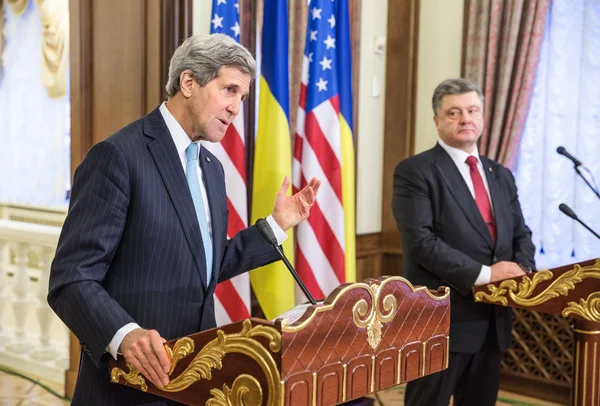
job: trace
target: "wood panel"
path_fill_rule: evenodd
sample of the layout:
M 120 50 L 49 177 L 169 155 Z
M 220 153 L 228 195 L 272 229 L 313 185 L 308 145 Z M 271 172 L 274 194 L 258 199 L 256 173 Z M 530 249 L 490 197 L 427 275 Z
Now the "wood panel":
M 383 169 L 382 213 L 382 261 L 383 273 L 395 269 L 399 266 L 398 259 L 401 253 L 401 247 L 400 237 L 391 208 L 393 171 L 398 162 L 414 153 L 414 140 L 416 100 L 416 83 L 418 38 L 419 0 L 389 1 L 388 10 L 387 49 L 386 66 L 386 80 Z
M 357 281 L 362 281 L 367 278 L 375 278 L 385 275 L 402 275 L 402 251 L 400 247 L 387 247 L 383 245 L 382 233 L 372 233 L 368 234 L 357 235 L 356 240 L 357 263 L 356 266 L 357 271 L 356 278 Z
M 139 0 L 104 0 L 91 2 L 91 18 L 92 40 L 91 44 L 92 78 L 91 84 L 92 100 L 92 143 L 97 143 L 121 128 L 144 115 L 146 102 L 145 81 L 145 0 Z

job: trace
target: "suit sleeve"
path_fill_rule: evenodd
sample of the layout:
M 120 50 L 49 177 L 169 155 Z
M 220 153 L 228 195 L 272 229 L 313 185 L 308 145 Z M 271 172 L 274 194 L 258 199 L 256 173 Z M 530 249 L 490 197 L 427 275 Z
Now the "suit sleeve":
M 476 261 L 467 255 L 453 248 L 440 239 L 434 232 L 432 198 L 428 184 L 421 172 L 411 165 L 410 161 L 404 161 L 397 166 L 394 175 L 392 206 L 393 213 L 402 236 L 404 252 L 408 252 L 413 260 L 441 279 L 448 285 L 463 295 L 468 296 L 481 270 L 482 264 Z
M 513 218 L 513 261 L 517 263 L 525 265 L 535 271 L 535 263 L 534 259 L 535 251 L 535 247 L 531 239 L 532 233 L 525 223 L 518 197 L 518 193 L 514 178 L 512 174 L 508 169 L 504 168 L 508 181 L 511 199 L 510 204 L 511 210 L 511 214 Z
M 259 232 L 256 226 L 252 226 L 240 231 L 232 239 L 225 241 L 225 247 L 220 269 L 218 283 L 222 282 L 241 274 L 279 260 L 279 257 L 276 250 L 266 242 Z M 225 176 L 223 167 L 220 165 L 220 171 L 224 182 Z M 224 230 L 228 230 L 227 218 L 225 218 Z
M 74 174 L 70 209 L 61 232 L 56 254 L 51 267 L 48 302 L 55 312 L 79 339 L 83 349 L 92 359 L 96 365 L 100 365 L 100 358 L 116 332 L 124 325 L 135 321 L 107 292 L 102 285 L 122 236 L 127 216 L 130 191 L 127 164 L 120 150 L 114 145 L 106 141 L 94 145 Z

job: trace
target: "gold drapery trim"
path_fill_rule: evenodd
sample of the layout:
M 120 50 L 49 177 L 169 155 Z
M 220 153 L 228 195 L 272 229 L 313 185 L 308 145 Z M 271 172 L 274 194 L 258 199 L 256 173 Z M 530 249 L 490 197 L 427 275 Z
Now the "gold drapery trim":
M 66 94 L 69 47 L 69 15 L 68 0 L 34 0 L 39 11 L 42 28 L 41 50 L 42 54 L 41 78 L 49 97 L 54 99 L 63 98 Z M 20 16 L 25 12 L 29 0 L 6 0 L 15 15 Z M 4 48 L 4 38 L 3 34 L 4 22 L 4 1 L 0 0 L 0 73 L 2 66 L 2 56 Z
M 19 16 L 23 14 L 27 7 L 28 1 L 29 0 L 7 0 L 8 4 L 10 5 L 12 10 L 15 15 Z
M 42 25 L 42 82 L 46 88 L 50 98 L 56 99 L 64 97 L 66 94 L 69 47 L 69 17 L 68 0 L 34 0 L 37 6 L 40 14 L 40 18 Z

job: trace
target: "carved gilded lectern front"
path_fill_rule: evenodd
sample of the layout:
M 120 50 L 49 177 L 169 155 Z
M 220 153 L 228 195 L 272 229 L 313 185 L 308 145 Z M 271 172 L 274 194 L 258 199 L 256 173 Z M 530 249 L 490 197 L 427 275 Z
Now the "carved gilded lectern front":
M 383 277 L 359 283 L 340 285 L 322 304 L 297 306 L 273 321 L 249 319 L 167 342 L 165 347 L 172 360 L 169 384 L 161 389 L 155 387 L 121 357 L 111 364 L 111 381 L 191 405 L 276 405 L 303 406 L 332 405 L 362 396 L 445 369 L 448 363 L 450 308 L 449 289 L 444 287 L 434 291 L 421 287 L 415 288 L 402 277 Z
M 573 318 L 574 322 L 573 330 L 575 339 L 574 346 L 573 371 L 571 391 L 571 406 L 600 406 L 600 258 L 576 264 L 556 268 L 473 288 L 474 296 L 476 301 L 531 310 Z

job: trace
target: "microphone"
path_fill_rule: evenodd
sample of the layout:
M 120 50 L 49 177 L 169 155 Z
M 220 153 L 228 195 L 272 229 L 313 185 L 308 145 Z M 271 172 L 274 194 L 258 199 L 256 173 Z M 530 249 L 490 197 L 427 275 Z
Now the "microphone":
M 600 235 L 599 235 L 583 222 L 581 221 L 575 213 L 570 207 L 563 203 L 562 202 L 559 206 L 559 210 L 569 217 L 578 222 L 582 225 L 595 236 L 599 239 L 600 239 Z
M 299 276 L 279 247 L 277 240 L 272 229 L 266 220 L 260 217 L 256 222 L 257 229 L 263 238 L 272 246 L 276 249 L 280 257 L 294 278 L 296 282 L 300 287 L 305 295 L 312 305 L 318 304 L 317 303 L 310 293 L 308 289 Z
M 597 186 L 594 178 L 592 172 L 588 169 L 576 158 L 567 152 L 563 146 L 559 146 L 556 151 L 557 153 L 562 155 L 569 159 L 573 162 L 575 171 L 585 182 L 598 198 L 600 198 L 600 193 Z M 586 170 L 594 184 L 593 186 L 588 179 L 580 171 L 580 167 Z
M 562 155 L 566 157 L 572 161 L 574 163 L 575 167 L 582 166 L 584 166 L 579 160 L 567 152 L 565 148 L 563 146 L 559 146 L 556 151 L 557 151 L 557 153 Z

